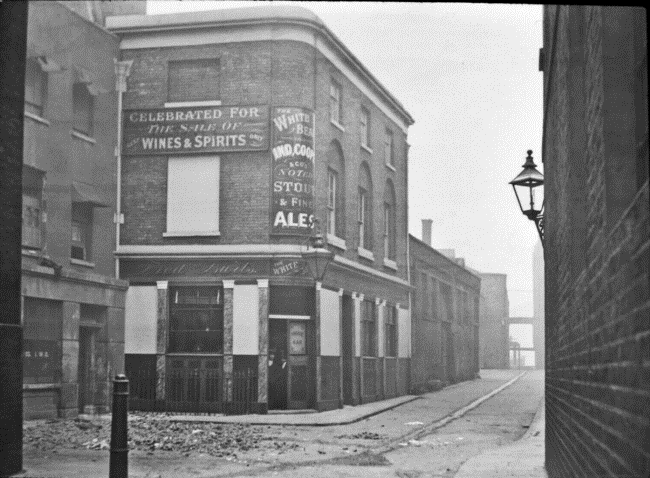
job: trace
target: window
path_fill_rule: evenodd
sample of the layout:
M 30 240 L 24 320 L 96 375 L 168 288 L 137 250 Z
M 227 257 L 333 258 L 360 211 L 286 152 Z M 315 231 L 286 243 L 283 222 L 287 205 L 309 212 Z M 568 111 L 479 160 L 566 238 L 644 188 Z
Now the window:
M 431 281 L 431 286 L 429 290 L 430 302 L 430 320 L 437 320 L 438 313 L 437 312 L 437 297 L 438 285 L 436 280 L 432 278 Z
M 365 108 L 361 106 L 360 121 L 360 139 L 361 145 L 370 148 L 370 115 L 369 111 Z
M 86 83 L 75 83 L 73 86 L 73 129 L 87 136 L 93 136 L 94 99 L 90 92 Z
M 445 307 L 446 316 L 448 321 L 453 322 L 454 320 L 454 313 L 453 298 L 452 291 L 450 286 L 446 284 L 441 284 L 441 291 Z
M 362 356 L 371 357 L 376 356 L 376 327 L 375 304 L 369 300 L 363 300 L 361 303 L 361 324 Z
M 332 80 L 330 87 L 330 120 L 338 125 L 342 125 L 342 113 L 341 90 L 341 86 L 336 82 Z
M 36 115 L 42 117 L 47 94 L 47 74 L 43 71 L 41 66 L 36 59 L 31 58 L 26 61 L 25 80 L 25 111 Z
M 395 260 L 396 254 L 396 206 L 394 188 L 391 180 L 389 179 L 386 183 L 384 194 L 384 215 L 383 220 L 384 226 L 383 230 L 384 250 L 384 257 L 391 260 Z
M 174 102 L 218 100 L 220 97 L 220 63 L 219 59 L 214 58 L 212 59 L 169 61 L 168 66 L 168 102 Z
M 368 237 L 366 225 L 366 216 L 368 199 L 368 195 L 366 190 L 362 188 L 359 188 L 358 207 L 358 224 L 359 246 L 367 249 L 368 242 Z
M 327 222 L 327 233 L 334 235 L 336 235 L 336 220 L 337 210 L 336 206 L 337 198 L 337 173 L 329 168 L 328 173 L 328 200 L 327 204 L 328 209 Z
M 22 246 L 29 249 L 40 249 L 42 246 L 42 224 L 43 210 L 42 203 L 43 173 L 31 167 L 23 166 L 22 215 Z
M 71 246 L 70 258 L 85 261 L 90 261 L 91 257 L 92 232 L 93 224 L 93 208 L 91 204 L 85 203 L 80 203 L 72 202 Z
M 391 357 L 397 356 L 397 312 L 396 308 L 392 306 L 389 306 L 385 308 L 386 317 L 385 315 L 385 352 L 386 356 Z
M 216 156 L 169 158 L 168 163 L 167 208 L 167 232 L 163 235 L 172 236 L 194 236 L 219 235 L 219 200 L 220 178 L 220 158 Z
M 170 296 L 169 307 L 170 315 L 169 352 L 176 353 L 223 353 L 223 290 L 219 287 L 170 287 Z
M 394 144 L 393 135 L 392 131 L 386 130 L 385 134 L 384 145 L 384 159 L 386 165 L 394 166 Z
M 430 297 L 428 291 L 428 277 L 425 273 L 421 273 L 420 278 L 420 295 L 421 293 L 420 305 L 421 311 L 420 309 L 421 319 L 424 320 L 428 320 L 429 310 L 429 305 Z

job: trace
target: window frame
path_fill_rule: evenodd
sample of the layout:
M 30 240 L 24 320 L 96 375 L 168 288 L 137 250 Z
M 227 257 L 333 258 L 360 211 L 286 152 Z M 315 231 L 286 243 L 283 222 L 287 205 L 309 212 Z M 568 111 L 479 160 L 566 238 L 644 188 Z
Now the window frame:
M 333 78 L 330 83 L 330 121 L 337 125 L 342 126 L 342 120 L 343 116 L 342 111 L 342 88 L 341 84 L 336 81 Z
M 43 71 L 41 64 L 34 58 L 28 58 L 26 62 L 25 77 L 25 111 L 42 118 L 44 115 L 44 111 L 46 106 L 48 89 L 48 76 L 47 72 Z M 35 101 L 40 99 L 40 103 Z
M 394 135 L 393 131 L 386 127 L 384 138 L 384 157 L 385 165 L 386 165 L 394 169 L 395 165 L 395 154 L 394 139 Z
M 92 258 L 92 251 L 94 209 L 91 205 L 84 203 L 72 202 L 70 240 L 70 258 L 72 259 L 90 262 Z M 74 252 L 74 248 L 80 249 L 83 253 L 83 257 L 77 257 Z M 78 229 L 79 235 L 79 239 L 75 239 L 75 229 Z
M 362 357 L 377 357 L 377 320 L 376 307 L 374 301 L 363 299 L 360 304 L 361 314 L 361 352 Z
M 336 236 L 337 221 L 338 207 L 337 209 L 338 195 L 338 173 L 334 170 L 328 167 L 328 186 L 327 207 L 328 211 L 327 218 L 327 233 Z
M 368 191 L 364 188 L 359 186 L 358 195 L 358 210 L 357 219 L 358 225 L 359 247 L 367 249 L 366 244 L 367 246 L 367 222 L 366 218 L 368 197 Z
M 169 338 L 167 353 L 180 355 L 188 354 L 223 355 L 224 351 L 224 287 L 215 285 L 205 286 L 180 285 L 169 287 L 169 322 L 168 326 Z M 198 344 L 197 337 L 211 333 L 216 337 L 215 347 L 203 349 L 198 345 L 191 350 L 187 347 L 179 346 L 179 344 L 193 343 Z M 187 291 L 197 291 L 196 303 L 187 302 L 178 304 L 180 290 Z M 204 324 L 199 327 L 195 323 L 191 324 L 191 320 L 201 322 L 200 315 L 208 321 L 214 320 L 215 329 L 210 331 L 209 327 L 203 328 Z M 202 312 L 207 310 L 207 314 L 197 314 L 189 320 L 181 317 L 183 312 Z M 200 297 L 208 299 L 203 303 L 198 303 L 200 291 L 213 293 Z M 189 324 L 195 327 L 190 329 L 180 326 Z M 186 340 L 180 341 L 179 336 L 184 336 Z M 185 324 L 181 324 L 181 320 L 185 320 Z M 192 334 L 194 334 L 194 342 L 192 342 Z
M 78 82 L 73 84 L 73 102 L 73 131 L 80 133 L 88 137 L 93 137 L 94 133 L 94 124 L 95 102 L 94 96 L 90 92 L 86 83 Z M 83 118 L 79 115 L 85 110 L 86 109 L 87 118 Z M 88 103 L 86 104 L 80 103 L 84 98 Z M 81 124 L 84 119 L 87 119 L 87 124 Z
M 397 357 L 398 353 L 397 319 L 397 307 L 389 305 L 385 307 L 385 319 L 384 323 L 385 333 L 385 356 L 391 358 Z
M 361 105 L 360 112 L 360 139 L 361 145 L 367 149 L 371 149 L 371 120 L 370 111 L 365 107 Z

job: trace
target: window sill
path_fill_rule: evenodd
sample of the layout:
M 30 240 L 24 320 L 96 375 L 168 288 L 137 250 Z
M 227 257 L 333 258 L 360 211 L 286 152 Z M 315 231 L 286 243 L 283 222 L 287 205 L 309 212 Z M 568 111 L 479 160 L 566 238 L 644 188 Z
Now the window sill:
M 358 247 L 357 251 L 359 256 L 368 260 L 373 261 L 374 261 L 374 256 L 373 252 L 369 250 L 362 247 Z
M 165 108 L 182 107 L 189 107 L 212 106 L 221 106 L 222 102 L 219 100 L 213 100 L 209 101 L 194 101 L 172 102 L 165 102 L 164 105 Z
M 24 383 L 23 386 L 23 390 L 41 390 L 56 389 L 61 388 L 61 384 L 59 383 L 33 383 L 35 384 L 28 383 Z
M 396 168 L 392 165 L 388 163 L 385 163 L 385 166 L 389 169 L 394 172 L 396 172 Z
M 50 126 L 50 122 L 46 119 L 40 116 L 30 112 L 26 111 L 24 111 L 24 116 L 44 125 L 49 126 Z
M 345 240 L 338 237 L 334 235 L 328 233 L 327 236 L 327 242 L 328 244 L 338 248 L 345 251 L 346 249 L 346 244 Z
M 383 265 L 388 268 L 393 269 L 391 270 L 397 271 L 397 266 L 396 261 L 386 258 L 384 258 L 383 261 Z
M 42 251 L 41 250 L 29 249 L 23 247 L 22 249 L 21 247 L 21 255 L 32 257 L 38 257 L 40 256 Z
M 95 143 L 96 145 L 96 140 L 93 138 L 75 130 L 71 130 L 71 136 L 82 140 L 94 145 Z
M 71 264 L 78 265 L 90 268 L 94 268 L 95 267 L 95 263 L 83 260 L 71 258 L 70 261 Z
M 220 231 L 169 231 L 167 232 L 163 232 L 163 237 L 197 237 L 220 236 Z
M 345 132 L 345 130 L 344 126 L 343 126 L 337 122 L 333 120 L 330 120 L 331 124 L 335 126 L 338 129 L 343 132 Z
M 367 145 L 361 144 L 361 149 L 362 149 L 369 153 L 369 154 L 373 154 L 373 150 L 369 147 Z

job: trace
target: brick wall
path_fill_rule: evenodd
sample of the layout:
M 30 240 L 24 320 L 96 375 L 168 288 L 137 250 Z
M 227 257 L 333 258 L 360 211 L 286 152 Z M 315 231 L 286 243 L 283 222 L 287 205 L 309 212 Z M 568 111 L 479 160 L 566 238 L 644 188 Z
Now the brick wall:
M 550 477 L 579 476 L 649 476 L 650 456 L 647 447 L 650 425 L 647 412 L 650 401 L 650 324 L 650 299 L 649 280 L 650 240 L 648 178 L 635 177 L 636 154 L 648 154 L 635 147 L 645 139 L 635 135 L 635 123 L 644 121 L 647 136 L 647 111 L 639 113 L 629 100 L 634 90 L 632 42 L 634 17 L 644 13 L 640 9 L 576 6 L 572 7 L 545 7 L 545 26 L 545 94 L 544 171 L 546 179 L 545 277 L 546 355 L 546 467 Z
M 218 98 L 225 105 L 259 105 L 307 107 L 316 111 L 316 166 L 315 170 L 316 202 L 315 210 L 324 225 L 327 189 L 327 152 L 334 140 L 340 142 L 345 170 L 344 197 L 346 251 L 336 250 L 338 254 L 406 280 L 407 188 L 406 135 L 344 75 L 311 46 L 298 42 L 284 41 L 268 42 L 251 42 L 122 51 L 122 59 L 134 60 L 124 100 L 124 109 L 162 107 L 168 99 L 168 62 L 183 59 L 220 59 L 220 94 Z M 167 175 L 166 156 L 124 156 L 122 175 L 122 203 L 125 222 L 121 230 L 121 244 L 242 244 L 278 242 L 295 242 L 295 238 L 270 238 L 270 151 L 221 154 L 220 237 L 190 238 L 163 238 L 162 234 L 166 229 L 166 193 Z M 368 164 L 373 184 L 373 208 L 374 262 L 359 258 L 356 215 L 358 176 L 362 160 Z M 398 270 L 394 272 L 383 265 L 383 198 L 388 177 L 393 181 L 396 199 L 396 259 Z M 332 77 L 342 85 L 344 131 L 331 124 L 329 118 L 329 88 Z M 359 116 L 362 103 L 371 113 L 373 154 L 361 149 L 359 137 Z M 394 132 L 396 158 L 395 171 L 385 167 L 383 155 L 383 134 L 387 126 Z M 202 97 L 201 92 L 191 91 L 191 96 Z
M 411 268 L 411 284 L 416 288 L 413 294 L 411 318 L 412 353 L 411 364 L 411 390 L 417 393 L 432 389 L 432 381 L 452 382 L 474 378 L 479 369 L 475 359 L 479 346 L 474 333 L 475 322 L 479 318 L 474 316 L 474 300 L 480 296 L 481 279 L 416 238 L 410 235 Z M 442 321 L 447 319 L 443 311 L 444 307 L 440 284 L 450 285 L 454 302 L 461 307 L 454 307 L 454 318 L 451 328 L 453 335 L 453 351 L 447 350 L 448 358 L 443 356 L 445 349 L 442 339 Z M 467 293 L 469 304 L 469 317 L 465 320 L 465 310 L 461 302 L 463 293 Z M 444 366 L 447 360 L 453 360 L 454 373 L 450 376 Z

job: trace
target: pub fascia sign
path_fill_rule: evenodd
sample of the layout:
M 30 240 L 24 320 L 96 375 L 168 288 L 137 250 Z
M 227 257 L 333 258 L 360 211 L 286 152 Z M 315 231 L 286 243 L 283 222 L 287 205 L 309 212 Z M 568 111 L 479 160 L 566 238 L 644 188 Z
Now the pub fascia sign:
M 263 151 L 269 148 L 269 106 L 213 106 L 209 107 L 183 107 L 148 109 L 124 110 L 123 139 L 123 154 L 129 155 L 201 153 L 214 152 Z

